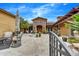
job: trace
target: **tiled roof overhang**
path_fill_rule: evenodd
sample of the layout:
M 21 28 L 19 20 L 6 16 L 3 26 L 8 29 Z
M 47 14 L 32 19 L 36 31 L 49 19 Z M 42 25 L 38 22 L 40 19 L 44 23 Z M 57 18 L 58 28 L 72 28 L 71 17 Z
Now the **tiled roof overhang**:
M 42 19 L 47 21 L 47 19 L 46 18 L 38 17 L 31 20 L 33 21 L 38 19 Z
M 69 17 L 77 13 L 78 11 L 79 13 L 79 9 L 77 8 L 73 8 L 71 11 L 64 16 L 59 20 L 52 25 L 54 26 L 61 22 L 65 20 Z
M 17 16 L 5 10 L 0 8 L 0 11 L 6 14 L 15 18 Z

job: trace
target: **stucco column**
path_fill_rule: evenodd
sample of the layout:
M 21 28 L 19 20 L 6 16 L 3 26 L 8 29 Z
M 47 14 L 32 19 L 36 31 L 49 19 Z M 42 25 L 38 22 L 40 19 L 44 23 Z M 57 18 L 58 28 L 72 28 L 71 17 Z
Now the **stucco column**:
M 35 24 L 35 32 L 37 32 L 37 26 Z
M 37 32 L 37 26 L 35 25 L 33 25 L 33 31 L 36 32 Z
M 46 25 L 42 25 L 42 31 L 45 32 L 46 30 Z
M 35 31 L 34 28 L 34 24 L 33 27 L 33 33 Z

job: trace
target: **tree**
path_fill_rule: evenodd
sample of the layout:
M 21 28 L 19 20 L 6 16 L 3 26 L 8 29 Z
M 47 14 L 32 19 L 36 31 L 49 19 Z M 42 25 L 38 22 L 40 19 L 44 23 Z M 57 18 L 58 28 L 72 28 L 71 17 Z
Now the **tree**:
M 71 25 L 71 29 L 74 30 L 79 31 L 79 14 L 75 14 L 77 15 L 73 15 L 72 19 L 73 17 L 73 23 Z
M 79 14 L 76 14 L 72 16 L 72 20 L 74 20 L 72 22 L 68 24 L 69 23 L 65 23 L 65 27 L 68 28 L 72 29 L 71 30 L 72 36 L 74 36 L 73 30 L 74 31 L 78 31 L 79 33 Z
M 21 20 L 20 25 L 20 29 L 24 30 L 25 33 L 27 29 L 28 31 L 29 25 L 29 24 L 27 20 Z
M 73 20 L 77 22 L 79 22 L 79 14 L 75 14 L 74 16 L 73 14 Z

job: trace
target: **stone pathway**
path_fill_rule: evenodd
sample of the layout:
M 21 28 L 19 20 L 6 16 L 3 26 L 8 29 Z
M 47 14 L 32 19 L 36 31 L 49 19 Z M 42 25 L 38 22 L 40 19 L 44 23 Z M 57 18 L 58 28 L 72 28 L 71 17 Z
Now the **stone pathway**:
M 39 39 L 38 37 L 36 38 L 34 34 L 25 34 L 22 36 L 21 43 L 22 45 L 19 47 L 15 48 L 11 48 L 11 47 L 7 49 L 0 50 L 0 55 L 5 56 L 48 56 L 49 54 L 49 38 L 48 34 L 42 34 L 42 35 Z

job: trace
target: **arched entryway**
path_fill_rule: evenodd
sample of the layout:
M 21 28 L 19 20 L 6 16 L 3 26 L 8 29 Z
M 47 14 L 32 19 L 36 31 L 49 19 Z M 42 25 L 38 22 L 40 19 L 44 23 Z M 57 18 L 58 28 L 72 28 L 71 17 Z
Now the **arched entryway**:
M 42 27 L 43 26 L 39 25 L 37 27 L 37 32 L 42 32 Z

